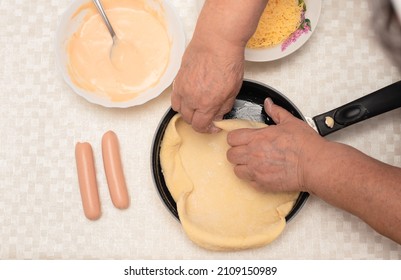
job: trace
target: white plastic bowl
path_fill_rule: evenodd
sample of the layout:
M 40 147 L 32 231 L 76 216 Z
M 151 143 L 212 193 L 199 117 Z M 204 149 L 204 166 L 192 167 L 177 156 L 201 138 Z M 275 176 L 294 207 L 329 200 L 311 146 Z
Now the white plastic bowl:
M 171 40 L 171 48 L 169 62 L 166 70 L 160 79 L 159 83 L 130 100 L 121 102 L 112 101 L 108 98 L 99 95 L 85 90 L 79 87 L 73 83 L 69 74 L 68 69 L 69 58 L 67 52 L 67 45 L 70 38 L 78 29 L 87 11 L 83 10 L 77 16 L 73 16 L 81 6 L 92 0 L 75 0 L 62 16 L 57 32 L 56 39 L 56 58 L 59 69 L 65 81 L 72 89 L 75 93 L 84 98 L 89 102 L 107 107 L 125 108 L 140 105 L 160 95 L 165 89 L 171 85 L 179 69 L 181 63 L 181 59 L 185 49 L 185 36 L 182 24 L 178 16 L 171 5 L 166 0 L 146 0 L 150 7 L 157 9 L 163 9 L 166 19 L 168 34 Z

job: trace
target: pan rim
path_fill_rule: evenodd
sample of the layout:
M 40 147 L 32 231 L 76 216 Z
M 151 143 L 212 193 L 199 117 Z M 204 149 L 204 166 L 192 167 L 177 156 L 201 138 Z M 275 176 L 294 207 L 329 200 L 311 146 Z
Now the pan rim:
M 158 125 L 152 141 L 151 154 L 151 161 L 150 159 L 152 174 L 152 179 L 156 187 L 159 197 L 164 205 L 177 221 L 180 221 L 177 209 L 176 204 L 170 193 L 164 180 L 163 172 L 160 163 L 160 145 L 164 135 L 167 125 L 173 116 L 177 113 L 170 106 L 162 117 Z M 244 79 L 240 92 L 236 99 L 243 100 L 238 98 L 245 87 L 257 87 L 263 91 L 270 91 L 270 93 L 274 93 L 276 99 L 279 98 L 282 102 L 286 103 L 285 109 L 292 108 L 291 113 L 296 117 L 306 122 L 307 121 L 301 112 L 290 99 L 280 92 L 272 87 L 260 82 L 249 79 Z M 300 192 L 298 197 L 292 208 L 285 218 L 287 223 L 298 214 L 309 198 L 309 192 Z M 265 92 L 266 96 L 264 97 L 273 97 Z M 273 98 L 273 102 L 278 101 Z

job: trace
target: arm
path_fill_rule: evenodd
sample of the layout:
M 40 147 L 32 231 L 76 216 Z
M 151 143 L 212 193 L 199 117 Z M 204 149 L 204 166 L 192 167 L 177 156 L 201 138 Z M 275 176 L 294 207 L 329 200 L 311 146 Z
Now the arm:
M 234 171 L 241 178 L 250 180 L 255 187 L 271 191 L 307 191 L 319 197 L 332 205 L 343 209 L 359 217 L 377 231 L 401 244 L 401 168 L 391 166 L 376 160 L 347 145 L 328 141 L 318 135 L 304 122 L 292 116 L 289 112 L 267 100 L 265 104 L 266 111 L 278 125 L 256 130 L 244 129 L 231 132 L 228 136 L 228 142 L 232 147 L 227 154 L 228 160 L 235 164 Z
M 225 0 L 207 0 L 201 12 L 192 38 L 183 56 L 181 66 L 174 83 L 171 101 L 173 109 L 182 114 L 184 120 L 192 125 L 194 129 L 200 132 L 212 132 L 217 130 L 211 122 L 220 118 L 231 109 L 242 83 L 244 71 L 244 55 L 245 45 L 256 29 L 260 17 L 268 0 L 256 0 L 252 1 L 240 0 L 235 1 Z
M 386 236 L 401 244 L 401 168 L 394 167 L 374 159 L 349 146 L 332 142 L 328 142 L 325 147 L 315 158 L 315 165 L 311 164 L 305 172 L 306 185 L 308 191 L 335 206 L 343 209 L 359 217 L 381 234 Z M 319 171 L 313 171 L 312 168 Z

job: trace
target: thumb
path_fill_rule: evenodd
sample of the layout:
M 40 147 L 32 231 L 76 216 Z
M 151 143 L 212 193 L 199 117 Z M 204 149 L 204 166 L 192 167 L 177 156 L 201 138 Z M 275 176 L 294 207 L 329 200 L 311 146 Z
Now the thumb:
M 284 122 L 293 115 L 283 108 L 279 106 L 274 104 L 271 98 L 266 98 L 264 102 L 264 107 L 266 112 L 273 120 L 276 124 L 279 124 Z

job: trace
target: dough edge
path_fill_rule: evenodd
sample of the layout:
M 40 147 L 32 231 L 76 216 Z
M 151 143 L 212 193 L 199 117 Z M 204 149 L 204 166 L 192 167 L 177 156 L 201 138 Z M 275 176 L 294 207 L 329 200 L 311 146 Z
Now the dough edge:
M 176 178 L 177 173 L 184 172 L 181 159 L 177 156 L 181 140 L 179 133 L 176 129 L 176 122 L 181 118 L 180 114 L 176 114 L 170 121 L 166 129 L 162 143 L 162 147 L 160 151 L 160 159 L 163 170 L 168 170 L 173 172 L 163 172 L 166 184 L 174 200 L 176 201 L 179 218 L 186 235 L 196 244 L 206 249 L 217 251 L 230 251 L 248 249 L 261 247 L 270 243 L 280 236 L 286 225 L 286 221 L 285 216 L 289 213 L 293 206 L 297 197 L 293 200 L 285 203 L 276 208 L 277 214 L 277 219 L 274 223 L 269 225 L 266 231 L 262 231 L 252 235 L 239 237 L 219 235 L 207 231 L 191 221 L 186 212 L 186 202 L 193 189 L 193 182 L 188 178 L 184 178 L 185 183 L 180 185 L 177 189 Z M 227 125 L 225 121 L 214 122 L 216 126 L 222 129 L 233 129 L 231 125 Z M 246 128 L 261 128 L 267 126 L 261 123 L 251 122 L 251 126 L 246 126 Z M 245 127 L 241 123 L 234 125 L 234 129 Z M 166 146 L 171 148 L 165 150 Z M 173 156 L 175 160 L 171 160 Z

